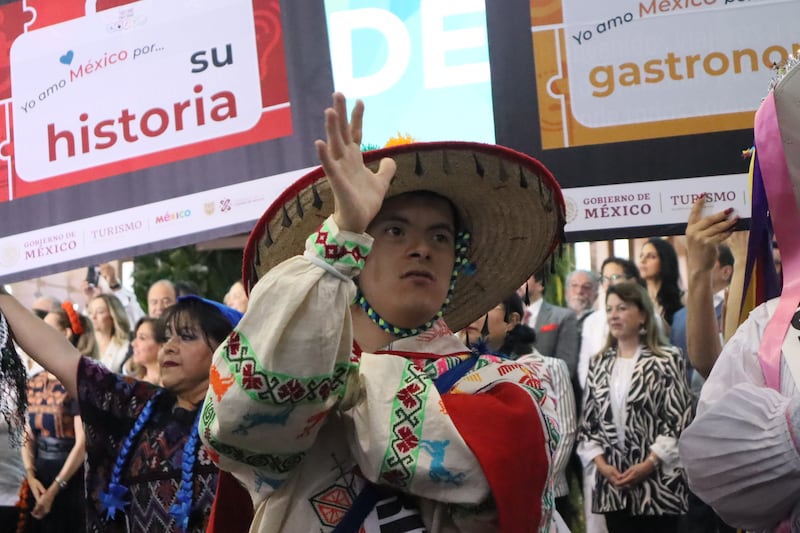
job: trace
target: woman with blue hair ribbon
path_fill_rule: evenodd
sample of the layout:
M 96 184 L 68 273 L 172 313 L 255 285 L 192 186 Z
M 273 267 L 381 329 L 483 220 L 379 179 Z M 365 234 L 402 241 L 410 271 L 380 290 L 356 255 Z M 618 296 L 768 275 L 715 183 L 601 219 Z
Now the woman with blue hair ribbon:
M 57 377 L 71 396 L 78 398 L 86 436 L 87 532 L 205 532 L 208 523 L 218 479 L 218 470 L 197 435 L 200 407 L 209 385 L 209 370 L 213 352 L 238 323 L 241 313 L 216 302 L 197 297 L 184 297 L 166 311 L 161 321 L 164 344 L 158 355 L 162 387 L 111 372 L 96 361 L 82 356 L 61 334 L 37 318 L 10 295 L 0 295 L 0 313 L 4 316 L 18 343 L 28 355 Z

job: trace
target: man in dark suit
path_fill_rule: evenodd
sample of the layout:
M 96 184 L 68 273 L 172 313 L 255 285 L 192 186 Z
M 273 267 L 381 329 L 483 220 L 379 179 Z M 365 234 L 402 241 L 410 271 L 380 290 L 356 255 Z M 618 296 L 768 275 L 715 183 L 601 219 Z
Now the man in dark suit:
M 571 377 L 576 376 L 577 370 L 579 338 L 577 331 L 577 321 L 575 313 L 569 309 L 553 305 L 543 300 L 546 272 L 542 269 L 532 275 L 520 289 L 521 296 L 526 299 L 525 323 L 536 331 L 535 349 L 543 355 L 563 359 L 567 364 Z

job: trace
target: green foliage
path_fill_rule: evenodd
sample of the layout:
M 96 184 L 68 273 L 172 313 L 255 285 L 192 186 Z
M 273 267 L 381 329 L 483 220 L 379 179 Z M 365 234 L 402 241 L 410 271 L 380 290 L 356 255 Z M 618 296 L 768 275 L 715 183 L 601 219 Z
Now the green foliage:
M 575 269 L 575 258 L 574 245 L 571 243 L 565 243 L 561 248 L 560 256 L 557 249 L 555 253 L 555 272 L 550 274 L 548 281 L 545 286 L 544 300 L 552 304 L 562 306 L 566 305 L 564 289 L 567 275 Z
M 134 269 L 133 276 L 135 293 L 143 309 L 147 309 L 146 295 L 151 284 L 161 279 L 167 279 L 174 282 L 187 281 L 196 285 L 202 296 L 221 302 L 229 287 L 237 280 L 241 279 L 242 250 L 223 250 L 199 251 L 193 246 L 183 247 L 141 256 L 134 259 Z

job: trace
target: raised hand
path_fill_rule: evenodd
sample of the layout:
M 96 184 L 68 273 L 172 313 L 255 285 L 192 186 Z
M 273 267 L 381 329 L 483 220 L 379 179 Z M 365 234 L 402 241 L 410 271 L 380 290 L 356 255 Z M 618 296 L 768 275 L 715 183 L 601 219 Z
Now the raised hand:
M 338 92 L 333 94 L 333 107 L 325 110 L 325 123 L 327 142 L 318 139 L 315 144 L 319 158 L 329 180 L 335 200 L 334 220 L 340 229 L 360 233 L 364 232 L 369 224 L 381 208 L 385 195 L 396 169 L 396 163 L 390 158 L 385 158 L 380 161 L 378 171 L 374 173 L 364 165 L 361 151 L 362 125 L 364 106 L 360 100 L 356 102 L 349 124 L 346 115 L 346 101 L 344 95 Z
M 727 243 L 730 248 L 736 264 L 740 261 L 743 266 L 747 256 L 747 250 L 749 238 L 749 231 L 739 231 L 737 232 L 733 232 L 727 241 Z
M 711 274 L 718 257 L 717 245 L 730 236 L 738 216 L 731 216 L 733 210 L 729 209 L 703 217 L 701 212 L 706 199 L 702 197 L 694 203 L 688 220 L 686 232 L 687 252 L 688 287 L 686 303 L 687 314 L 686 323 L 686 341 L 687 355 L 693 368 L 704 377 L 708 376 L 721 350 L 720 335 L 709 335 L 708 332 L 720 330 L 714 307 L 713 294 L 719 288 L 713 288 Z
M 691 267 L 703 271 L 710 271 L 713 267 L 717 258 L 717 252 L 716 245 L 722 242 L 730 236 L 739 216 L 730 217 L 732 208 L 703 217 L 700 215 L 706 198 L 700 197 L 693 205 L 688 221 L 686 230 L 687 250 L 687 261 Z

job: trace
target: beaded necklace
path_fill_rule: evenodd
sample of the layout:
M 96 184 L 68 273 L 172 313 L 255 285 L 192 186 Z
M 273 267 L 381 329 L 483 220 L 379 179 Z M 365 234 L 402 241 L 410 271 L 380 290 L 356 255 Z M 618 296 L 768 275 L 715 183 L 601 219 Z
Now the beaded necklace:
M 417 335 L 431 328 L 444 314 L 452 298 L 452 294 L 458 277 L 462 271 L 468 275 L 474 273 L 474 265 L 468 262 L 467 255 L 471 236 L 468 232 L 460 231 L 456 237 L 454 266 L 446 299 L 440 309 L 434 317 L 423 325 L 413 328 L 402 328 L 393 325 L 380 316 L 367 300 L 359 288 L 357 291 L 354 302 L 362 308 L 370 319 L 383 330 L 397 337 L 403 338 Z
M 120 483 L 122 472 L 125 467 L 134 443 L 142 430 L 152 415 L 156 399 L 160 396 L 163 390 L 159 390 L 146 404 L 123 443 L 113 469 L 108 491 L 101 491 L 99 497 L 102 511 L 108 520 L 113 520 L 118 512 L 124 513 L 129 504 L 128 497 L 129 489 Z M 198 426 L 200 413 L 198 410 L 191 432 L 184 445 L 183 451 L 181 483 L 175 499 L 175 503 L 171 507 L 169 513 L 183 530 L 187 531 L 192 501 L 192 477 L 199 437 Z

